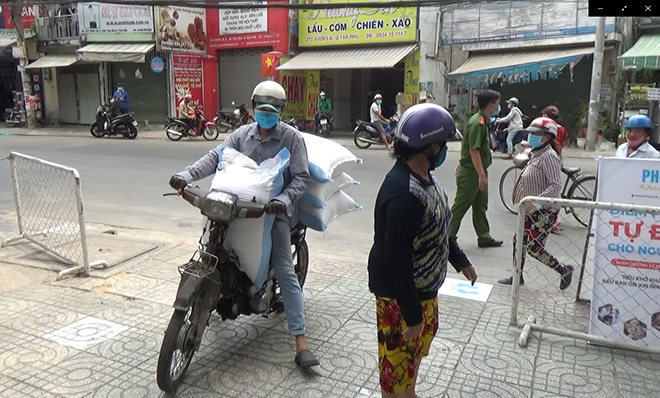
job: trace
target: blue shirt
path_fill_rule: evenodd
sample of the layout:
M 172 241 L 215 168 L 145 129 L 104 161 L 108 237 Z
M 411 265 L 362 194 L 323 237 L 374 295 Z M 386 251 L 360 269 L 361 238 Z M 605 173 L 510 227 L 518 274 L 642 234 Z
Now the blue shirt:
M 119 99 L 123 99 L 123 101 L 118 101 L 119 108 L 122 109 L 128 109 L 128 105 L 130 101 L 130 97 L 126 91 L 121 92 L 117 91 L 113 94 L 113 98 L 119 100 Z

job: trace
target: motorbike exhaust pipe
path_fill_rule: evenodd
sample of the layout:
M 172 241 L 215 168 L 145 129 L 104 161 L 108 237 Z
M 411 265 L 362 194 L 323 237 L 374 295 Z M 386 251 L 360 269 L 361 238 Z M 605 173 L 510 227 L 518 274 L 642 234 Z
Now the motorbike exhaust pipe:
M 362 142 L 374 144 L 380 144 L 380 141 L 375 140 L 367 138 L 362 137 L 358 137 L 358 140 Z
M 182 136 L 183 134 L 175 130 L 169 129 L 165 130 L 169 133 L 174 134 L 172 135 Z

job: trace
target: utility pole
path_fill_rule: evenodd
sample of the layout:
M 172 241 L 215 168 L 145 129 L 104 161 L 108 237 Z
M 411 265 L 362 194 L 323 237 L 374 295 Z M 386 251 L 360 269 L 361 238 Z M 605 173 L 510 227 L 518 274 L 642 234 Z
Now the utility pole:
M 596 144 L 596 137 L 598 130 L 598 123 L 600 107 L 601 73 L 602 75 L 604 45 L 605 27 L 605 17 L 599 17 L 596 33 L 592 74 L 589 108 L 588 117 L 586 142 L 588 151 L 594 151 Z
M 17 1 L 10 9 L 10 18 L 15 27 L 18 48 L 19 46 L 21 54 L 19 61 L 23 90 L 24 107 L 26 112 L 27 126 L 30 129 L 36 128 L 36 116 L 35 111 L 28 106 L 28 98 L 32 96 L 32 88 L 30 76 L 25 69 L 29 62 L 27 55 L 27 47 L 25 43 L 24 29 L 22 21 L 22 12 L 25 5 L 24 1 Z

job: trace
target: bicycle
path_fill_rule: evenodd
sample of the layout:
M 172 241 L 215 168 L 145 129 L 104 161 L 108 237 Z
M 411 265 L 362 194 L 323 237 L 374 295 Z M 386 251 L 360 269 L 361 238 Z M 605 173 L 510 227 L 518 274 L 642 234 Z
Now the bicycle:
M 561 194 L 561 199 L 573 199 L 587 201 L 593 201 L 596 187 L 596 179 L 595 175 L 583 173 L 579 167 L 562 167 L 561 171 L 566 177 Z M 506 209 L 513 214 L 517 214 L 517 207 L 513 202 L 513 192 L 515 184 L 523 169 L 515 165 L 505 170 L 500 180 L 499 191 L 501 200 Z M 586 208 L 580 208 L 564 207 L 565 212 L 572 215 L 584 227 L 588 228 L 591 210 Z

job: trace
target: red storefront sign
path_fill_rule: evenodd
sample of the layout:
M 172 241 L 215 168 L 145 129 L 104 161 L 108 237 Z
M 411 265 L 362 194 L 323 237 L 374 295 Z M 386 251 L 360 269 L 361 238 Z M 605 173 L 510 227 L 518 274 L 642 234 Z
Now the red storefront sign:
M 172 67 L 175 93 L 175 107 L 177 107 L 186 94 L 192 94 L 192 106 L 203 104 L 203 75 L 202 56 L 193 54 L 172 53 L 173 63 Z M 206 115 L 212 110 L 204 110 Z
M 35 5 L 28 5 L 22 8 L 21 16 L 22 22 L 24 29 L 28 29 L 35 21 Z M 11 7 L 5 5 L 2 9 L 2 15 L 4 23 L 4 28 L 9 29 L 15 29 L 15 25 L 11 22 Z
M 207 10 L 207 28 L 208 48 L 213 51 L 218 50 L 257 47 L 268 47 L 272 46 L 274 51 L 279 51 L 283 53 L 288 53 L 288 10 L 284 8 L 254 8 L 250 9 L 233 9 Z M 268 1 L 269 4 L 289 4 L 285 1 Z M 233 33 L 242 31 L 246 33 Z

